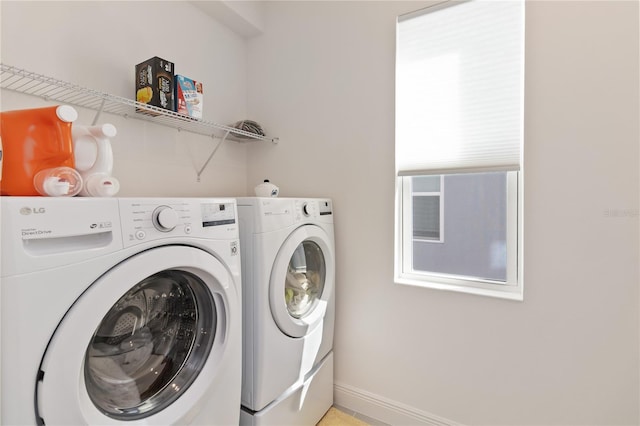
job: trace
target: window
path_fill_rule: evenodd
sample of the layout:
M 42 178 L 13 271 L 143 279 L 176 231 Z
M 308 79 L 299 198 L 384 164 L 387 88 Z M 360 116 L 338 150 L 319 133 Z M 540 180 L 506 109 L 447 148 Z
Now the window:
M 411 189 L 407 193 L 411 195 L 412 209 L 409 209 L 412 215 L 412 225 L 413 241 L 432 242 L 442 242 L 443 234 L 442 194 L 441 184 L 442 180 L 441 176 L 419 176 L 407 181 L 411 183 Z
M 399 283 L 521 300 L 523 296 L 522 275 L 522 180 L 521 159 L 523 135 L 524 49 L 524 4 L 523 0 L 501 1 L 470 0 L 442 4 L 399 17 L 397 29 L 396 87 L 396 213 L 395 281 Z

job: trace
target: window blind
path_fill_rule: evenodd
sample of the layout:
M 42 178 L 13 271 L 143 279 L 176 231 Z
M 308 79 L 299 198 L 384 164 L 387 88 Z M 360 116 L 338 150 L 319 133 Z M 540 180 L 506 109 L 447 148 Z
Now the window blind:
M 397 26 L 396 95 L 396 170 L 399 176 L 475 171 L 519 170 L 523 135 L 524 47 L 524 0 L 491 1 L 472 0 L 461 2 L 449 2 L 399 17 Z

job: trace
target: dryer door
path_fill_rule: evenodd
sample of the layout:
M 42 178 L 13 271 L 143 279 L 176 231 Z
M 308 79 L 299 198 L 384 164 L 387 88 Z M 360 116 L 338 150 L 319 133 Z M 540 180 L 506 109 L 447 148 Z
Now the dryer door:
M 274 320 L 282 332 L 292 337 L 303 337 L 322 321 L 327 309 L 327 303 L 334 290 L 335 262 L 333 240 L 322 228 L 314 225 L 305 225 L 295 230 L 286 240 L 278 252 L 272 271 L 270 285 L 270 306 Z
M 184 423 L 212 384 L 225 349 L 229 318 L 228 305 L 237 298 L 230 273 L 215 257 L 199 249 L 183 246 L 167 246 L 146 251 L 125 260 L 103 275 L 75 302 L 57 328 L 44 356 L 36 396 L 38 415 L 45 424 L 105 424 L 144 419 L 145 424 L 169 424 Z

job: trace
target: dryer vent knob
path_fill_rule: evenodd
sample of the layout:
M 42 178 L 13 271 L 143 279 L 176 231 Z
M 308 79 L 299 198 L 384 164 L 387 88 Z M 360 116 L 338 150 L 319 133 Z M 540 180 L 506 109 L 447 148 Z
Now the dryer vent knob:
M 160 231 L 164 232 L 168 232 L 172 230 L 177 226 L 178 222 L 178 215 L 171 207 L 167 206 L 159 206 L 154 210 L 152 219 L 155 227 Z

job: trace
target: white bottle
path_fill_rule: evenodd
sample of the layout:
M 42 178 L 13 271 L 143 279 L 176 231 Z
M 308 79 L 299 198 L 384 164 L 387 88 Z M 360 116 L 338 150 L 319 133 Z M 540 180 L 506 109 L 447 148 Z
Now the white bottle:
M 261 183 L 254 188 L 255 193 L 257 197 L 277 197 L 279 194 L 279 189 L 275 184 L 270 183 L 268 179 L 265 179 L 263 183 Z
M 72 129 L 74 148 L 75 167 L 83 178 L 84 184 L 79 196 L 110 197 L 116 195 L 120 188 L 119 180 L 112 176 L 113 164 L 113 154 L 110 139 L 116 136 L 118 130 L 111 124 L 105 124 L 98 126 L 92 126 L 74 125 Z

